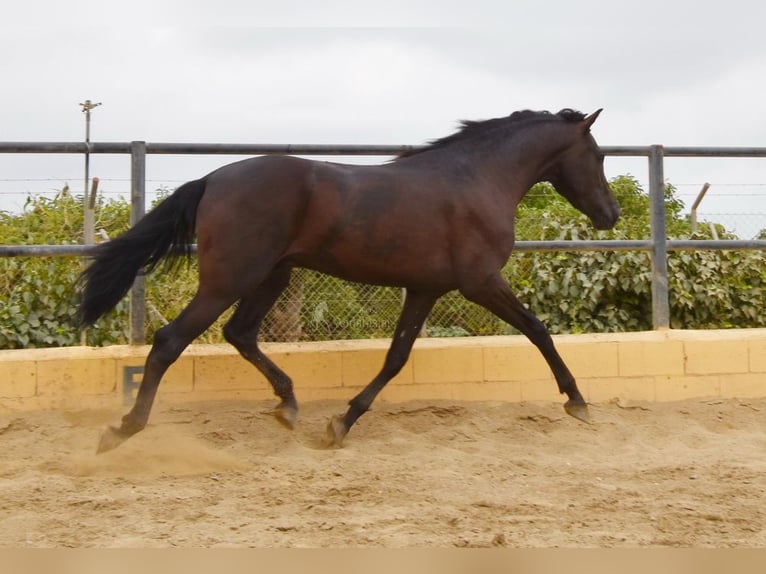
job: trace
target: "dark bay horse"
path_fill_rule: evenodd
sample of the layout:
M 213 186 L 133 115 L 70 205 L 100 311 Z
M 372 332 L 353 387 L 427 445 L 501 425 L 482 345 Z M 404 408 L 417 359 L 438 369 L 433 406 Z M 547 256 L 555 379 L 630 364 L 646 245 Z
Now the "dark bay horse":
M 312 161 L 288 156 L 263 156 L 229 164 L 196 181 L 182 185 L 126 233 L 98 246 L 81 279 L 80 325 L 90 325 L 120 301 L 140 271 L 150 272 L 162 259 L 188 249 L 196 232 L 200 280 L 195 296 L 174 321 L 156 332 L 135 404 L 118 427 L 111 427 L 103 434 L 98 452 L 111 449 L 145 427 L 162 375 L 188 345 L 233 304 L 238 306 L 224 329 L 224 337 L 269 380 L 280 400 L 275 416 L 291 429 L 298 414 L 291 378 L 260 351 L 257 339 L 262 320 L 288 283 L 293 267 L 304 267 L 353 281 L 406 288 L 405 302 L 381 371 L 350 403 L 345 415 L 333 417 L 327 428 L 329 443 L 340 446 L 349 430 L 391 378 L 404 366 L 418 333 L 437 299 L 453 289 L 483 306 L 527 336 L 540 351 L 553 371 L 560 392 L 568 396 L 564 410 L 578 419 L 588 421 L 587 405 L 543 324 L 520 303 L 500 273 L 514 246 L 514 220 L 517 204 L 534 183 L 548 181 L 599 229 L 612 228 L 621 212 L 603 173 L 603 156 L 589 130 L 601 110 L 588 116 L 567 108 L 557 113 L 525 111 L 486 121 L 464 122 L 458 132 L 381 165 L 361 166 Z

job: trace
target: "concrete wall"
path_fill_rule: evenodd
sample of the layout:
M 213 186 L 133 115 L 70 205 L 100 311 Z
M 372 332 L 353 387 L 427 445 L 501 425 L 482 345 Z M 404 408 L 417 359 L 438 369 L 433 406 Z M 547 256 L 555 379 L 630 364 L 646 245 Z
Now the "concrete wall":
M 579 387 L 589 402 L 600 402 L 616 398 L 656 401 L 667 401 L 698 397 L 756 397 L 766 395 L 766 329 L 745 330 L 665 331 L 622 334 L 572 335 L 554 337 L 559 351 L 577 379 Z M 523 401 L 548 400 L 563 402 L 551 374 L 540 353 L 522 336 L 418 340 L 408 363 L 384 391 L 379 400 L 400 401 L 427 399 Z M 101 348 L 70 348 L 35 350 L 0 351 L 0 410 L 115 407 L 131 403 L 148 347 L 117 346 Z M 380 369 L 388 344 L 387 339 L 317 343 L 263 344 L 264 351 L 294 379 L 298 401 L 352 398 Z M 166 375 L 160 388 L 159 401 L 187 401 L 217 399 L 268 399 L 274 396 L 266 380 L 230 347 L 225 345 L 194 345 L 187 349 Z

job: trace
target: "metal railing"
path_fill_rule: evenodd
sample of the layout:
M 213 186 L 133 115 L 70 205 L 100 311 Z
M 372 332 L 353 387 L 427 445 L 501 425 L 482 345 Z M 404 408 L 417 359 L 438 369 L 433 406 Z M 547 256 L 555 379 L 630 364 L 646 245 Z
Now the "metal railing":
M 646 157 L 648 161 L 648 182 L 651 210 L 651 239 L 645 240 L 520 241 L 514 247 L 520 251 L 646 251 L 651 254 L 652 323 L 655 329 L 668 328 L 670 323 L 668 280 L 668 252 L 682 250 L 723 250 L 766 249 L 766 240 L 670 240 L 666 238 L 664 192 L 664 157 L 766 158 L 766 147 L 667 147 L 660 145 L 645 146 L 604 146 L 600 149 L 606 156 Z M 0 142 L 0 153 L 71 154 L 129 154 L 131 163 L 131 226 L 144 215 L 146 200 L 146 154 L 185 155 L 261 155 L 278 154 L 332 156 L 392 156 L 420 146 L 396 145 L 305 145 L 173 143 L 134 142 Z M 31 256 L 87 256 L 91 245 L 43 245 L 9 246 L 0 246 L 0 257 Z M 139 276 L 130 294 L 130 341 L 134 344 L 144 343 L 145 295 L 143 277 Z

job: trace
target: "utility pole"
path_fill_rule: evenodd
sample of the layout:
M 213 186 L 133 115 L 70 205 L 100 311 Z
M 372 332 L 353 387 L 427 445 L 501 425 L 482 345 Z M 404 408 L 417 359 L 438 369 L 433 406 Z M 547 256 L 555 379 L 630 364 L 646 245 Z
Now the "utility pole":
M 85 164 L 83 210 L 84 221 L 83 224 L 83 244 L 89 245 L 94 243 L 95 225 L 95 216 L 94 214 L 96 194 L 96 183 L 89 195 L 90 134 L 91 110 L 101 105 L 101 103 L 94 103 L 88 99 L 84 102 L 79 104 L 86 117 L 86 123 L 85 142 L 86 146 L 85 155 Z M 87 343 L 87 330 L 83 329 L 80 335 L 81 339 L 81 345 L 85 346 Z
M 84 214 L 83 237 L 83 244 L 88 245 L 94 243 L 95 223 L 94 208 L 95 210 L 96 189 L 94 188 L 90 194 L 89 190 L 90 136 L 91 110 L 101 105 L 101 102 L 95 103 L 88 99 L 84 102 L 79 104 L 86 117 L 86 126 L 85 141 L 86 145 L 85 158 L 84 199 Z

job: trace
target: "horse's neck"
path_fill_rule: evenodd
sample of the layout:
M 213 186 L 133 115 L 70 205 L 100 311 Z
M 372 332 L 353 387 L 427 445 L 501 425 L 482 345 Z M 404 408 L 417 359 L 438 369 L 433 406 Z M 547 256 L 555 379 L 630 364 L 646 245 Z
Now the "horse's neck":
M 403 159 L 409 164 L 427 170 L 438 170 L 441 174 L 452 173 L 459 179 L 470 177 L 478 177 L 485 181 L 492 181 L 495 187 L 512 194 L 518 202 L 533 185 L 546 179 L 546 174 L 555 163 L 560 154 L 573 143 L 572 127 L 563 122 L 547 121 L 524 126 L 500 141 L 472 145 L 458 144 L 459 150 L 451 146 L 429 150 L 423 153 L 416 153 Z
M 508 178 L 509 182 L 518 186 L 522 195 L 535 184 L 546 180 L 551 169 L 562 153 L 572 145 L 573 141 L 572 126 L 561 122 L 550 121 L 526 127 L 510 137 L 496 150 L 491 159 L 494 170 L 502 177 Z

